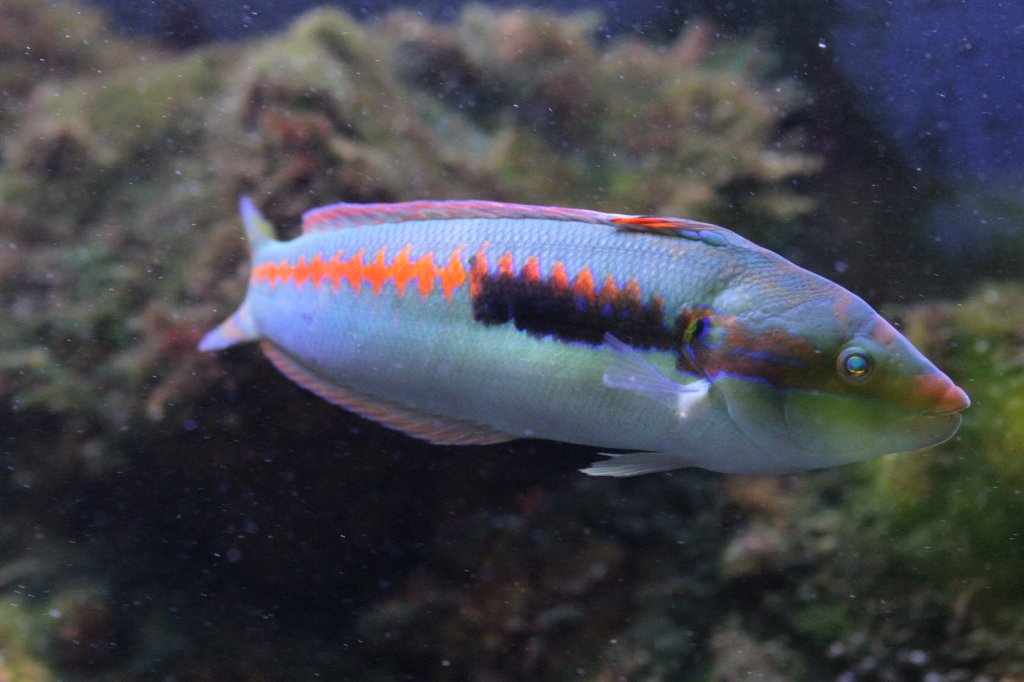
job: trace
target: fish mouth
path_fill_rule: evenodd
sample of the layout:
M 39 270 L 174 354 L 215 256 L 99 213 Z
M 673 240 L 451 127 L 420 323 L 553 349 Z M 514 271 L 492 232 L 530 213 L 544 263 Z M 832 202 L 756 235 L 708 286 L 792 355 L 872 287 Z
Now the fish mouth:
M 951 410 L 946 412 L 932 412 L 909 418 L 915 420 L 920 420 L 920 423 L 937 424 L 947 424 L 954 427 L 953 434 L 964 421 L 964 416 L 957 410 Z
M 931 415 L 945 415 L 957 413 L 970 407 L 971 403 L 970 399 L 966 392 L 955 384 L 943 373 L 936 371 L 915 378 L 909 386 L 908 399 L 918 407 L 917 413 Z
M 970 407 L 971 403 L 969 396 L 961 389 L 954 385 L 942 396 L 936 404 L 925 408 L 912 409 L 902 411 L 907 418 L 918 418 L 945 417 L 959 415 L 964 410 Z
M 934 412 L 927 414 L 922 414 L 910 418 L 914 423 L 919 424 L 927 423 L 928 427 L 934 427 L 934 431 L 939 432 L 943 429 L 948 429 L 949 433 L 946 437 L 934 443 L 935 446 L 950 439 L 956 433 L 963 421 L 963 417 L 958 409 L 944 412 Z
M 937 415 L 945 415 L 956 414 L 970 407 L 971 403 L 969 396 L 960 387 L 951 384 L 941 397 L 931 413 Z
M 818 395 L 816 399 L 809 396 L 802 400 L 794 395 L 790 397 L 785 408 L 786 426 L 795 441 L 806 451 L 830 455 L 838 463 L 898 452 L 911 452 L 935 446 L 950 440 L 957 432 L 962 422 L 961 412 L 969 403 L 964 392 L 951 394 L 949 402 L 931 406 L 928 410 L 905 411 L 873 401 Z

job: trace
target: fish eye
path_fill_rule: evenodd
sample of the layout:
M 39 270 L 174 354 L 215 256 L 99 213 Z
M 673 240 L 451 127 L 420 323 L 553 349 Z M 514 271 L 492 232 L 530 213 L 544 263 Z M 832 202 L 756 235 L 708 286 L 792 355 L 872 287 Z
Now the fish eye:
M 872 367 L 872 362 L 870 356 L 862 350 L 854 347 L 844 350 L 837 359 L 837 368 L 839 373 L 842 378 L 850 382 L 859 382 L 864 380 L 870 375 Z

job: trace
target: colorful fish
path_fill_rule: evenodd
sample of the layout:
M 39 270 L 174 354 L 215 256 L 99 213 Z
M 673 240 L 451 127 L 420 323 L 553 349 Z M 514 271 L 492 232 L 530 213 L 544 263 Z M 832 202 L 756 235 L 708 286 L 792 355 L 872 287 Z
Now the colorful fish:
M 969 397 L 858 296 L 721 227 L 687 220 L 480 201 L 423 201 L 393 204 L 338 204 L 306 212 L 301 237 L 282 243 L 248 197 L 240 202 L 253 258 L 248 294 L 237 312 L 201 340 L 200 350 L 209 351 L 258 340 L 268 357 L 284 375 L 330 402 L 434 444 L 485 444 L 534 437 L 622 450 L 582 471 L 594 475 L 626 476 L 693 466 L 724 472 L 779 473 L 836 465 L 888 453 L 916 450 L 946 441 L 957 431 Z

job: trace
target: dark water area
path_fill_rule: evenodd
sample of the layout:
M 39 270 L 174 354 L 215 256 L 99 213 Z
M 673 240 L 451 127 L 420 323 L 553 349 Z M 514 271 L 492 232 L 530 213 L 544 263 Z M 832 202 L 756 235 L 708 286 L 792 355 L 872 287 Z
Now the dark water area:
M 817 99 L 800 122 L 814 133 L 812 143 L 832 158 L 833 166 L 824 172 L 830 206 L 842 200 L 844 174 L 869 174 L 877 180 L 872 200 L 894 207 L 889 218 L 895 233 L 927 232 L 931 257 L 947 269 L 968 270 L 961 279 L 925 272 L 934 293 L 962 292 L 965 281 L 984 275 L 1019 276 L 1020 264 L 1003 256 L 1005 243 L 1017 241 L 1017 215 L 1013 208 L 1021 204 L 1019 160 L 1024 152 L 1024 90 L 1014 74 L 1024 55 L 1024 8 L 1016 2 L 866 3 L 853 0 L 837 3 L 736 2 L 598 3 L 566 0 L 542 3 L 491 3 L 498 8 L 544 8 L 560 12 L 595 9 L 602 13 L 596 34 L 605 39 L 629 33 L 663 44 L 694 21 L 711 20 L 725 36 L 767 33 L 784 64 L 783 70 L 811 85 Z M 124 34 L 152 37 L 170 46 L 188 47 L 216 41 L 234 41 L 279 30 L 316 2 L 136 3 L 117 0 L 95 0 Z M 395 1 L 334 3 L 360 20 L 372 20 L 404 6 L 433 21 L 451 22 L 458 16 L 462 3 L 436 0 L 411 4 Z
M 0 0 L 0 456 L 0 680 L 843 680 L 989 681 L 1024 678 L 1024 364 L 1024 231 L 1024 4 L 1004 2 L 788 2 L 546 3 L 370 2 L 66 3 Z M 329 203 L 471 198 L 695 219 L 721 224 L 864 297 L 973 399 L 955 438 L 934 448 L 796 475 L 743 476 L 691 469 L 620 479 L 583 476 L 599 449 L 542 440 L 464 446 L 430 445 L 329 404 L 290 382 L 252 345 L 199 354 L 198 341 L 240 304 L 250 268 L 236 202 L 251 194 L 283 239 L 295 238 L 303 211 Z M 499 327 L 533 304 L 516 299 Z M 706 330 L 694 328 L 671 337 L 697 342 Z

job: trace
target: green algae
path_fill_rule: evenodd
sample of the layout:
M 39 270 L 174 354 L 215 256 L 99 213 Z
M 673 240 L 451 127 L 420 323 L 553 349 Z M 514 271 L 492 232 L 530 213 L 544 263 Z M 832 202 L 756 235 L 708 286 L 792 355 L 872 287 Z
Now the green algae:
M 57 678 L 40 659 L 40 651 L 30 643 L 34 638 L 31 633 L 35 628 L 34 621 L 16 601 L 0 605 L 0 678 L 30 682 L 46 682 Z
M 907 312 L 905 325 L 912 339 L 958 379 L 972 397 L 972 405 L 955 440 L 938 451 L 918 458 L 890 458 L 877 465 L 875 500 L 887 517 L 906 536 L 893 551 L 905 552 L 918 568 L 955 597 L 971 585 L 980 585 L 976 599 L 991 605 L 1023 607 L 1019 589 L 1024 563 L 1024 546 L 1020 541 L 1024 526 L 1024 358 L 1017 347 L 1024 336 L 1024 291 L 1018 283 L 986 284 L 962 302 L 921 306 Z
M 42 82 L 65 83 L 72 79 L 101 74 L 145 53 L 145 48 L 116 38 L 106 27 L 102 17 L 98 12 L 71 2 L 48 2 L 43 6 L 31 0 L 6 0 L 0 7 L 0 117 L 0 129 L 13 125 L 22 116 L 25 97 Z

